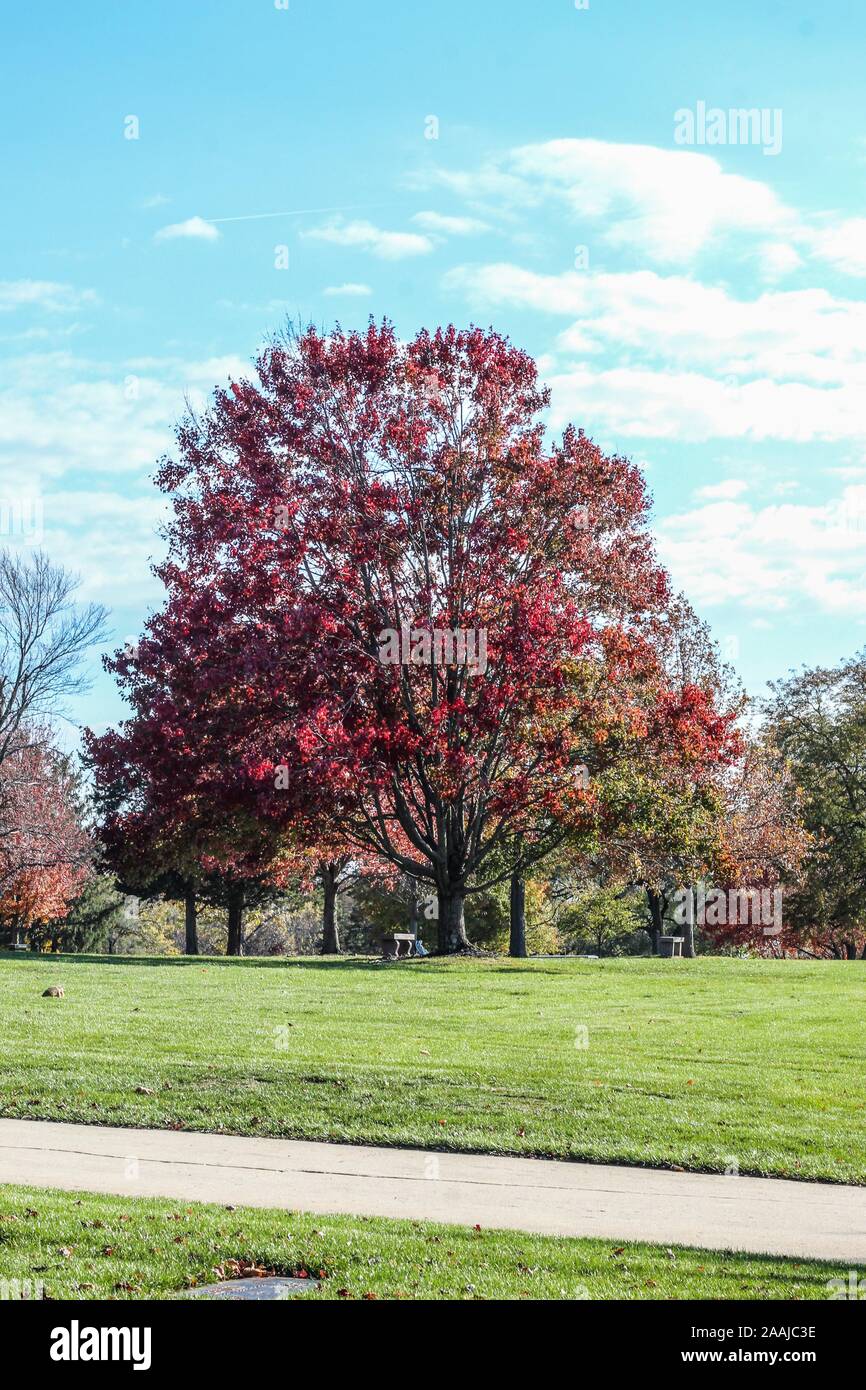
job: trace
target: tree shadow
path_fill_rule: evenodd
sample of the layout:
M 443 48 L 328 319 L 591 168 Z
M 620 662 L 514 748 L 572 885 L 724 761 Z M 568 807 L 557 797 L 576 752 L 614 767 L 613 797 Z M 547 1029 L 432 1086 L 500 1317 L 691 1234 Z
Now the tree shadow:
M 155 956 L 113 955 L 93 953 L 59 953 L 17 952 L 0 949 L 0 960 L 40 962 L 45 965 L 53 963 L 68 965 L 84 964 L 120 967 L 140 966 L 165 969 L 226 968 L 296 970 L 335 972 L 425 970 L 428 974 L 437 967 L 448 966 L 455 962 L 461 963 L 467 958 L 462 956 L 441 956 L 431 953 L 425 957 L 386 961 L 379 956 L 329 957 L 234 957 L 202 955 L 198 956 Z M 558 975 L 562 973 L 560 968 L 542 965 L 531 958 L 508 960 L 494 957 L 480 962 L 488 972 L 514 975 L 529 967 L 533 975 Z
M 88 953 L 57 953 L 17 952 L 0 950 L 0 960 L 39 962 L 45 965 L 53 964 L 74 965 L 79 964 L 102 965 L 117 967 L 142 966 L 167 969 L 240 967 L 246 969 L 278 969 L 337 970 L 347 971 L 379 968 L 385 963 L 375 957 L 352 957 L 343 959 L 308 957 L 257 957 L 191 956 L 128 956 Z

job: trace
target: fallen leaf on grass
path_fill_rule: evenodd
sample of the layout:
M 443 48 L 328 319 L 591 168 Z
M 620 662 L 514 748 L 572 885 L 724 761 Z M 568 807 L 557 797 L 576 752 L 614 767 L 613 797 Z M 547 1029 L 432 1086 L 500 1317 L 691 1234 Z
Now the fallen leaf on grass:
M 276 1276 L 276 1271 L 248 1259 L 227 1259 L 221 1264 L 214 1268 L 214 1272 L 218 1279 L 262 1278 Z M 305 1274 L 298 1277 L 309 1277 Z

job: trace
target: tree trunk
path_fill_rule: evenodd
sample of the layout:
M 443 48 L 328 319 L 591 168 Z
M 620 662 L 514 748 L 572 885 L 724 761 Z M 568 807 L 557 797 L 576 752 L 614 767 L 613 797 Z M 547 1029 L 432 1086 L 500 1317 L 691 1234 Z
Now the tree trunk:
M 186 892 L 184 900 L 185 908 L 185 955 L 199 955 L 197 933 L 197 914 L 195 892 L 190 887 Z
M 409 930 L 417 941 L 419 934 L 419 904 L 417 892 L 413 887 L 410 908 L 410 913 Z
M 323 863 L 320 868 L 324 894 L 322 955 L 340 954 L 339 931 L 336 918 L 337 889 L 336 884 L 337 870 L 333 864 Z
M 694 921 L 687 920 L 683 926 L 683 940 L 682 955 L 686 958 L 695 958 L 696 954 L 694 936 Z
M 515 958 L 527 958 L 526 937 L 525 898 L 525 880 L 516 872 L 511 878 L 510 885 L 510 932 L 509 955 Z
M 661 904 L 661 895 L 650 887 L 646 885 L 646 892 L 650 914 L 651 923 L 648 929 L 651 941 L 651 951 L 653 956 L 659 956 L 659 939 L 664 930 L 663 914 Z
M 438 921 L 438 948 L 441 955 L 455 954 L 468 947 L 469 943 L 465 933 L 464 914 L 464 895 L 463 890 L 451 890 L 444 894 L 440 892 L 438 899 L 439 912 Z
M 243 928 L 244 896 L 242 889 L 235 891 L 229 899 L 228 910 L 228 929 L 227 956 L 240 956 L 244 955 Z

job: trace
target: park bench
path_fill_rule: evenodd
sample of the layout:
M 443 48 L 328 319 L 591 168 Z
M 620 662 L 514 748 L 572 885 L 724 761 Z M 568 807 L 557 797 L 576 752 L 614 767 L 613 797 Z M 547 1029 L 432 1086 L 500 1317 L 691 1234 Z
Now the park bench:
M 660 935 L 659 940 L 659 956 L 666 957 L 682 956 L 683 938 L 679 936 L 667 935 Z
M 391 960 L 409 956 L 414 954 L 415 936 L 411 933 L 397 933 L 383 936 L 382 945 L 383 959 Z

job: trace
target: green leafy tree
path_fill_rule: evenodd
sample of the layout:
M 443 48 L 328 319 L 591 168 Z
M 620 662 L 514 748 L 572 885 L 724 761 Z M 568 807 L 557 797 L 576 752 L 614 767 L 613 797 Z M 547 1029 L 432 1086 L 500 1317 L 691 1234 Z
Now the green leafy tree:
M 496 885 L 468 899 L 466 917 L 467 933 L 473 945 L 501 954 L 508 954 L 511 942 L 511 885 L 507 882 Z M 561 943 L 557 928 L 547 880 L 539 875 L 524 880 L 525 949 L 527 956 L 557 954 L 561 951 Z
M 634 954 L 647 946 L 647 936 L 643 928 L 642 908 L 637 892 L 609 887 L 589 886 L 563 909 L 558 918 L 558 927 L 571 953 L 611 956 Z
M 87 879 L 78 895 L 73 899 L 65 916 L 45 923 L 35 923 L 28 933 L 28 942 L 32 949 L 76 953 L 102 953 L 107 951 L 111 940 L 117 940 L 129 927 L 129 905 L 125 896 L 116 891 L 114 875 L 106 873 L 97 873 Z
M 801 793 L 803 822 L 814 839 L 801 868 L 801 882 L 785 914 L 801 948 L 816 955 L 845 959 L 866 959 L 866 651 L 832 668 L 817 668 L 803 671 L 773 685 L 768 710 L 768 725 L 780 750 L 788 759 Z

